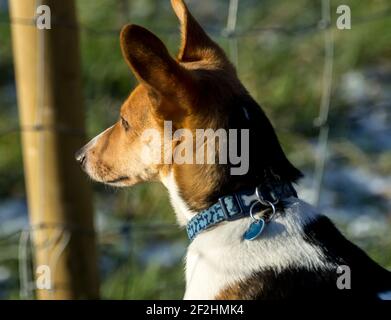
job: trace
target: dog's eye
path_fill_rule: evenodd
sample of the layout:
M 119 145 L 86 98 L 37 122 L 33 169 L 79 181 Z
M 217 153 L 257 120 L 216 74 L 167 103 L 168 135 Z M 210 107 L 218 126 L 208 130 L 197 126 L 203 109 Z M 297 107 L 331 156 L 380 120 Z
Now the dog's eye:
M 121 119 L 121 123 L 124 129 L 127 130 L 129 129 L 129 124 L 122 116 Z

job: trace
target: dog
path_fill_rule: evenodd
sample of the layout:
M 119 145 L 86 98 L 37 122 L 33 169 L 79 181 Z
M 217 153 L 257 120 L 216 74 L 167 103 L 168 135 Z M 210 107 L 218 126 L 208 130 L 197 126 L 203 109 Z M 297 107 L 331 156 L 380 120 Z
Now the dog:
M 148 181 L 161 181 L 168 190 L 179 225 L 185 227 L 191 240 L 186 257 L 186 286 L 185 299 L 262 299 L 343 298 L 380 299 L 391 289 L 391 273 L 378 265 L 340 233 L 330 220 L 304 201 L 298 199 L 293 185 L 303 174 L 287 160 L 269 120 L 241 83 L 233 66 L 222 49 L 210 38 L 189 11 L 183 0 L 171 0 L 172 7 L 180 22 L 181 32 L 181 45 L 177 59 L 172 58 L 161 40 L 145 28 L 135 25 L 126 25 L 120 32 L 120 42 L 123 56 L 139 83 L 121 107 L 119 120 L 77 152 L 76 158 L 85 172 L 94 180 L 113 186 L 126 187 Z M 167 121 L 177 130 L 185 129 L 191 133 L 199 129 L 246 129 L 249 135 L 249 168 L 243 175 L 231 175 L 232 163 L 178 163 L 174 161 L 148 163 L 146 154 L 161 154 L 183 142 L 183 137 L 168 137 L 163 132 Z M 151 128 L 161 134 L 161 143 L 153 143 L 147 139 L 142 139 L 143 133 Z M 204 144 L 191 144 L 191 150 L 197 154 L 204 149 Z M 194 138 L 190 137 L 187 142 L 193 142 Z

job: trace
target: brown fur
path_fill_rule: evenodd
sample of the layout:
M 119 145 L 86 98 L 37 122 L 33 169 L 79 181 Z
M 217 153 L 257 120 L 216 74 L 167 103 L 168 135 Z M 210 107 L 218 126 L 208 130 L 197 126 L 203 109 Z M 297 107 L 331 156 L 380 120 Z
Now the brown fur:
M 197 211 L 208 207 L 220 196 L 243 187 L 252 187 L 259 184 L 262 180 L 265 170 L 271 170 L 285 180 L 294 181 L 300 174 L 286 159 L 279 145 L 272 127 L 264 114 L 248 94 L 238 78 L 235 69 L 219 46 L 211 40 L 190 13 L 182 0 L 172 0 L 172 5 L 181 23 L 182 41 L 177 60 L 173 59 L 160 39 L 143 27 L 132 25 L 125 26 L 121 31 L 120 40 L 122 52 L 126 62 L 140 83 L 121 107 L 121 119 L 97 141 L 84 149 L 86 161 L 82 163 L 90 175 L 96 180 L 120 186 L 129 186 L 139 182 L 154 180 L 173 172 L 182 197 L 192 210 Z M 185 128 L 194 131 L 198 128 L 209 129 L 248 128 L 252 130 L 250 150 L 253 154 L 250 165 L 253 171 L 241 178 L 229 176 L 230 165 L 218 164 L 177 164 L 144 166 L 137 155 L 142 147 L 140 136 L 144 129 L 153 128 L 163 132 L 163 120 L 173 120 L 174 129 Z M 243 116 L 243 105 L 247 106 L 253 119 L 250 121 Z M 263 141 L 265 155 L 255 148 L 257 143 Z M 164 142 L 176 145 L 178 141 Z

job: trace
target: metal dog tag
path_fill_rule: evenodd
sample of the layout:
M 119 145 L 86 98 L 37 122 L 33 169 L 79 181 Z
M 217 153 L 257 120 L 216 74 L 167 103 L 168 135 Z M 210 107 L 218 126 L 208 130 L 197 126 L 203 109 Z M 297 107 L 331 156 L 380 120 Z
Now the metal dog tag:
M 260 236 L 263 231 L 265 224 L 265 220 L 262 218 L 260 218 L 250 224 L 249 228 L 247 230 L 244 234 L 244 239 L 250 241 L 254 240 Z

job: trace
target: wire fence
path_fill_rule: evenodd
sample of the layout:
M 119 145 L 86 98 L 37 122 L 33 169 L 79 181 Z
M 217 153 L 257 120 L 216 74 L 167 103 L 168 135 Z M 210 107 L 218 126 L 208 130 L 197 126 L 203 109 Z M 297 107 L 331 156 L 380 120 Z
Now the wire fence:
M 239 43 L 241 38 L 248 37 L 256 37 L 266 32 L 272 32 L 285 37 L 299 37 L 317 33 L 324 36 L 324 57 L 322 83 L 322 94 L 319 106 L 319 116 L 314 120 L 315 126 L 319 128 L 318 143 L 318 153 L 314 167 L 314 187 L 316 195 L 315 203 L 318 204 L 321 191 L 323 175 L 327 160 L 327 150 L 329 131 L 328 118 L 332 97 L 332 88 L 334 53 L 334 45 L 333 26 L 331 18 L 331 11 L 330 0 L 322 0 L 321 11 L 321 18 L 318 22 L 294 26 L 277 26 L 245 29 L 241 29 L 237 24 L 240 8 L 240 0 L 229 0 L 226 27 L 207 26 L 207 30 L 212 36 L 225 38 L 229 40 L 229 55 L 234 64 L 239 68 L 238 61 L 240 47 Z M 32 248 L 31 237 L 35 232 L 49 228 L 57 230 L 57 235 L 38 246 L 46 250 L 55 243 L 60 243 L 59 250 L 49 263 L 55 269 L 56 261 L 69 242 L 72 232 L 91 234 L 94 230 L 78 230 L 71 226 L 59 225 L 44 225 L 32 226 L 0 237 L 0 247 L 15 242 L 15 238 L 19 238 L 18 253 L 10 255 L 10 259 L 19 259 L 19 273 L 20 297 L 26 299 L 33 298 L 35 288 L 31 273 L 32 257 L 32 251 L 40 249 L 36 246 Z M 175 225 L 166 223 L 160 224 L 151 224 L 129 223 L 124 226 L 98 232 L 100 240 L 114 236 L 118 236 L 123 239 L 127 239 L 127 247 L 126 252 L 132 252 L 133 234 L 134 229 L 152 233 L 161 232 L 173 233 L 178 232 Z M 53 126 L 43 126 L 39 120 L 35 126 L 14 126 L 0 130 L 0 137 L 15 133 L 28 132 L 54 131 L 69 135 L 84 135 L 84 131 L 59 125 Z M 62 21 L 52 20 L 52 27 L 76 29 L 93 37 L 118 37 L 119 29 L 97 29 L 81 23 L 76 25 L 68 24 Z M 389 18 L 391 14 L 391 7 L 375 14 L 354 18 L 354 25 L 365 24 L 377 20 Z M 1 19 L 0 24 L 12 24 L 36 26 L 36 19 L 27 19 L 17 18 L 15 19 Z M 42 70 L 45 65 L 45 58 L 43 54 L 44 38 L 39 38 L 41 59 L 38 67 Z M 161 29 L 160 33 L 177 34 L 177 28 Z M 39 112 L 43 110 L 42 92 L 38 97 L 41 108 Z M 44 148 L 44 140 L 40 146 Z M 44 168 L 38 168 L 43 173 Z M 42 115 L 36 118 L 41 119 Z
M 206 28 L 213 37 L 218 37 L 230 39 L 230 56 L 233 62 L 237 65 L 237 39 L 244 37 L 257 37 L 265 33 L 273 32 L 282 36 L 293 37 L 297 37 L 304 36 L 315 33 L 324 33 L 328 39 L 325 48 L 329 65 L 331 60 L 331 53 L 332 33 L 325 32 L 334 27 L 329 17 L 325 17 L 325 6 L 330 12 L 330 4 L 326 5 L 324 1 L 322 3 L 322 17 L 318 22 L 289 27 L 276 25 L 271 27 L 253 28 L 242 30 L 236 26 L 237 17 L 239 6 L 239 1 L 235 0 L 230 0 L 226 27 L 222 28 L 210 26 Z M 0 137 L 5 135 L 27 131 L 43 131 L 47 130 L 60 132 L 65 134 L 84 135 L 84 131 L 59 125 L 53 126 L 45 126 L 38 124 L 33 126 L 14 126 L 0 129 Z M 101 29 L 91 28 L 81 23 L 74 25 L 69 24 L 58 21 L 51 21 L 54 28 L 58 27 L 76 29 L 92 36 L 103 37 L 113 37 L 118 38 L 121 29 Z M 357 26 L 384 19 L 391 17 L 391 7 L 370 15 L 354 17 L 354 25 Z M 36 26 L 36 19 L 17 18 L 11 19 L 0 18 L 0 24 L 12 24 L 32 26 Z M 323 121 L 326 114 L 326 107 L 327 103 L 322 102 L 321 110 L 318 118 L 314 119 L 315 125 L 320 127 L 324 126 Z M 163 34 L 177 34 L 177 28 L 167 29 L 162 28 L 158 31 Z M 330 90 L 326 87 L 322 95 L 322 101 L 324 101 L 329 93 L 324 93 Z M 330 73 L 330 66 L 328 66 L 327 73 Z M 323 76 L 326 77 L 326 69 Z
M 227 26 L 223 28 L 216 26 L 206 26 L 205 28 L 211 36 L 215 37 L 228 38 L 256 37 L 266 32 L 273 32 L 285 36 L 292 37 L 303 36 L 314 33 L 322 32 L 326 29 L 330 29 L 334 27 L 329 20 L 325 25 L 323 18 L 317 22 L 288 27 L 280 25 L 276 25 L 268 27 L 259 27 L 244 29 L 236 28 L 236 18 L 232 18 L 230 15 L 234 16 L 240 6 L 235 4 L 236 0 L 234 2 L 230 1 L 229 4 L 229 13 L 227 16 Z M 52 23 L 52 27 L 57 27 L 75 29 L 93 36 L 104 37 L 118 37 L 120 29 L 108 29 L 102 28 L 100 29 L 92 28 L 80 22 L 76 25 L 53 20 Z M 391 15 L 391 8 L 386 9 L 369 15 L 354 17 L 354 25 L 357 26 L 379 20 L 389 18 Z M 0 19 L 0 24 L 14 24 L 36 26 L 36 19 L 19 18 L 9 19 Z M 177 34 L 177 28 L 160 28 L 159 31 L 163 34 Z

